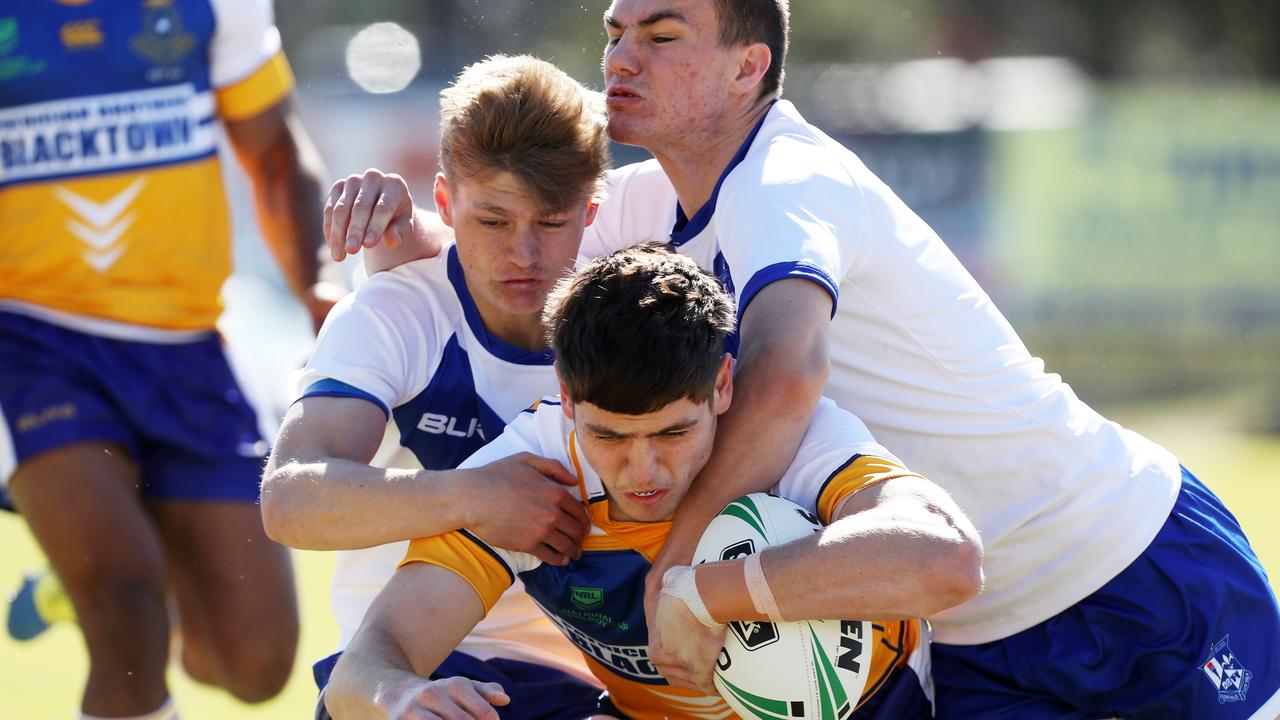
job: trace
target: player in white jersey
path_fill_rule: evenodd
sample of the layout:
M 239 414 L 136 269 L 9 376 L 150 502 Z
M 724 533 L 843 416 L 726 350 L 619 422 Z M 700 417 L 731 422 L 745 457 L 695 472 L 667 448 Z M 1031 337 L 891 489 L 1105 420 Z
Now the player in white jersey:
M 737 379 L 741 399 L 724 419 L 711 457 L 648 581 L 652 598 L 663 567 L 687 561 L 703 526 L 729 498 L 766 487 L 795 451 L 805 418 L 823 392 L 859 415 L 903 460 L 952 492 L 983 534 L 987 585 L 977 597 L 933 617 L 939 717 L 1094 717 L 1109 714 L 1143 717 L 1274 717 L 1280 710 L 1280 612 L 1261 566 L 1231 514 L 1166 450 L 1096 414 L 1034 356 L 943 242 L 848 150 L 805 122 L 780 93 L 789 8 L 784 0 L 616 0 L 606 13 L 605 73 L 612 139 L 649 148 L 657 160 L 617 171 L 583 250 L 597 252 L 662 236 L 720 276 L 737 294 L 741 324 Z M 665 668 L 708 664 L 711 650 L 680 647 L 681 637 L 653 637 L 655 660 Z M 1191 565 L 1174 550 L 1195 546 L 1205 559 Z M 1173 624 L 1187 632 L 1173 639 L 1164 633 Z M 1152 577 L 1175 577 L 1179 584 L 1161 586 Z
M 507 459 L 477 471 L 455 471 L 457 464 L 501 433 L 506 423 L 557 385 L 540 318 L 547 291 L 574 263 L 582 233 L 595 212 L 594 195 L 608 162 L 600 98 L 549 64 L 529 57 L 495 57 L 469 67 L 442 93 L 441 166 L 434 188 L 441 221 L 456 231 L 457 242 L 440 255 L 376 275 L 333 310 L 301 379 L 301 398 L 289 411 L 263 478 L 262 513 L 270 536 L 300 549 L 340 549 L 332 587 L 333 608 L 340 628 L 339 652 L 350 642 L 375 594 L 393 573 L 409 539 L 469 527 L 495 546 L 516 549 L 560 565 L 578 554 L 588 518 L 555 481 L 575 482 L 562 466 L 535 457 Z M 600 692 L 577 654 L 523 594 L 513 591 L 463 643 L 439 673 L 480 679 L 523 678 L 531 696 L 520 700 L 521 718 L 557 718 L 540 705 L 554 696 L 566 701 L 560 710 L 590 713 Z M 356 177 L 335 185 L 338 212 L 382 212 L 363 205 Z M 323 689 L 337 654 L 316 664 L 316 681 Z M 422 214 L 415 219 L 423 229 L 434 221 Z
M 501 436 L 463 464 L 471 468 L 521 451 L 541 455 L 575 469 L 577 488 L 565 489 L 589 507 L 593 527 L 578 561 L 558 568 L 529 555 L 494 548 L 465 530 L 413 541 L 401 570 L 379 597 L 334 675 L 332 705 L 346 717 L 418 717 L 424 708 L 441 717 L 487 717 L 481 695 L 501 703 L 491 686 L 475 686 L 477 695 L 455 696 L 458 707 L 423 706 L 416 695 L 425 677 L 516 578 L 577 645 L 609 692 L 608 714 L 642 720 L 702 720 L 732 716 L 707 677 L 684 679 L 698 685 L 696 691 L 674 689 L 651 665 L 645 653 L 644 578 L 690 483 L 711 452 L 717 418 L 733 401 L 732 364 L 723 342 L 734 326 L 733 299 L 691 260 L 654 244 L 627 249 L 592 262 L 561 284 L 547 301 L 547 328 L 555 353 L 561 392 L 512 422 Z M 657 622 L 672 618 L 684 630 L 722 645 L 727 621 L 875 617 L 868 635 L 865 687 L 833 710 L 847 720 L 928 718 L 927 653 L 918 616 L 961 601 L 980 587 L 980 547 L 975 532 L 950 498 L 935 485 L 902 466 L 853 415 L 826 401 L 808 422 L 804 443 L 772 490 L 798 503 L 824 526 L 807 538 L 752 557 L 677 569 Z M 765 578 L 756 597 L 747 592 L 753 562 Z M 593 587 L 599 601 L 584 606 L 577 592 Z M 768 612 L 752 602 L 768 592 L 772 600 Z M 512 697 L 521 687 L 503 683 L 502 691 Z M 502 711 L 520 711 L 513 696 Z

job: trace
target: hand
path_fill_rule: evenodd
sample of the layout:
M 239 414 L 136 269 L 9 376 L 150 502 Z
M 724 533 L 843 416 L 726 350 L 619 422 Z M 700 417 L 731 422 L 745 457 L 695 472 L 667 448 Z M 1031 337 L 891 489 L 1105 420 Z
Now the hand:
M 311 319 L 314 332 L 318 333 L 325 319 L 335 304 L 345 296 L 348 291 L 339 285 L 324 281 L 319 281 L 307 288 L 300 298 Z
M 552 565 L 562 565 L 581 556 L 582 541 L 590 526 L 589 516 L 576 491 L 577 479 L 558 462 L 527 453 L 520 453 L 469 471 L 463 492 L 468 507 L 463 510 L 465 526 L 485 541 L 495 546 L 531 554 Z
M 418 680 L 383 695 L 378 702 L 383 707 L 389 707 L 386 716 L 392 720 L 464 720 L 471 717 L 477 720 L 498 720 L 498 715 L 492 706 L 506 706 L 511 700 L 498 683 L 483 683 L 460 677 L 452 677 L 436 680 Z
M 718 694 L 712 679 L 715 665 L 724 646 L 726 625 L 711 627 L 704 624 L 695 617 L 683 601 L 671 595 L 661 593 L 656 600 L 654 620 L 649 626 L 649 656 L 653 664 L 673 686 L 696 690 L 713 696 Z
M 646 577 L 644 603 L 647 626 L 650 630 L 650 647 L 653 647 L 653 635 L 657 627 L 656 616 L 658 601 L 663 585 L 665 572 L 676 565 L 690 565 L 701 534 L 692 536 L 691 541 L 685 543 L 685 537 L 689 532 L 681 532 L 682 527 L 691 523 L 682 523 L 678 514 L 670 534 L 655 559 Z M 701 527 L 706 528 L 705 522 Z
M 339 263 L 348 255 L 356 254 L 362 246 L 370 249 L 381 242 L 393 249 L 414 235 L 415 212 L 412 199 L 405 179 L 395 174 L 386 174 L 370 167 L 362 176 L 352 175 L 334 183 L 327 197 L 324 208 L 323 233 L 332 258 Z

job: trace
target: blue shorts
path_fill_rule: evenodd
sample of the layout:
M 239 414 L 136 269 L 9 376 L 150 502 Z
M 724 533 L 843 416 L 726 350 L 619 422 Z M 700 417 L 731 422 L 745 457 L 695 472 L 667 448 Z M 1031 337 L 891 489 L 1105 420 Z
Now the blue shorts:
M 938 719 L 1002 718 L 1067 720 L 1112 717 L 1163 720 L 1178 718 L 1241 720 L 1256 716 L 1270 720 L 1280 714 L 1280 609 L 1266 574 L 1238 524 L 1216 496 L 1184 469 L 1181 490 L 1168 520 L 1142 555 L 1097 592 L 1043 623 L 999 641 L 971 646 L 935 644 L 931 647 Z
M 435 679 L 460 676 L 481 682 L 499 683 L 511 700 L 506 706 L 495 708 L 501 720 L 581 720 L 591 715 L 604 713 L 622 717 L 600 689 L 560 670 L 533 663 L 501 658 L 481 660 L 467 654 L 455 651 L 450 654 L 430 678 Z M 318 687 L 324 689 L 340 656 L 339 652 L 313 664 L 313 676 Z M 317 720 L 330 720 L 322 698 L 315 716 Z
M 175 344 L 122 341 L 77 332 L 19 314 L 0 311 L 0 440 L 7 434 L 12 443 L 8 453 L 0 446 L 0 472 L 0 485 L 6 485 L 13 468 L 38 454 L 77 442 L 98 441 L 123 445 L 140 468 L 143 496 L 161 499 L 256 501 L 266 445 L 258 429 L 256 414 L 241 394 L 225 356 L 220 337 L 211 332 L 207 338 Z
M 881 687 L 849 716 L 846 720 L 928 720 L 934 716 L 932 706 L 914 669 L 904 666 L 895 670 Z

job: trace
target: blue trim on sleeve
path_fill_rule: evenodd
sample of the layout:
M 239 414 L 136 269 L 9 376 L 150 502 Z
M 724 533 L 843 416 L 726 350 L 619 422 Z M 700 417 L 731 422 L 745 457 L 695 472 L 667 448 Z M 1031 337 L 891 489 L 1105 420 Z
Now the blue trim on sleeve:
M 768 285 L 779 280 L 790 278 L 800 278 L 807 279 L 819 285 L 831 295 L 832 301 L 831 314 L 834 318 L 838 303 L 838 286 L 824 270 L 815 264 L 807 261 L 786 261 L 767 266 L 758 271 L 746 284 L 738 300 L 738 317 L 739 323 L 747 307 L 756 294 Z
M 460 534 L 475 544 L 481 549 L 498 561 L 507 573 L 511 584 L 514 584 L 516 577 L 512 570 L 503 558 L 499 555 L 483 541 L 465 529 L 460 529 Z
M 852 456 L 829 475 L 824 481 L 818 491 L 814 499 L 815 508 L 819 505 L 824 494 L 830 484 L 838 475 L 864 455 L 858 452 Z
M 313 383 L 304 391 L 299 399 L 310 397 L 339 397 L 363 399 L 377 406 L 389 420 L 391 416 L 390 409 L 374 396 L 360 389 L 340 381 L 328 378 L 323 378 Z
M 670 244 L 674 247 L 678 247 L 695 238 L 705 229 L 714 215 L 721 186 L 729 174 L 742 162 L 772 109 L 772 102 L 770 107 L 761 118 L 730 161 L 718 179 L 711 196 L 692 218 L 688 218 L 684 209 L 677 200 L 677 217 L 670 235 Z
M 469 327 L 486 351 L 501 360 L 520 365 L 554 365 L 554 358 L 551 350 L 539 351 L 532 351 L 512 345 L 489 333 L 483 321 L 467 286 L 455 245 L 449 248 L 447 259 L 447 275 L 462 306 L 465 319 Z

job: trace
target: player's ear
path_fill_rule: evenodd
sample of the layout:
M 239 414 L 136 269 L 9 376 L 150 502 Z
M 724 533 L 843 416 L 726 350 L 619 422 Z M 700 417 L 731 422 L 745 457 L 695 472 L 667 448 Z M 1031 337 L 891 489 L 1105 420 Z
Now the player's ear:
M 737 73 L 733 80 L 733 87 L 736 92 L 743 95 L 758 95 L 759 87 L 773 60 L 771 51 L 765 43 L 757 42 L 748 45 L 742 48 L 737 69 Z
M 574 420 L 574 406 L 573 401 L 563 380 L 559 378 L 557 370 L 557 378 L 559 385 L 562 411 L 568 419 Z
M 438 214 L 444 224 L 450 228 L 454 227 L 452 216 L 452 209 L 450 187 L 447 179 L 444 174 L 441 172 L 436 175 L 434 187 L 434 197 Z
M 731 404 L 733 392 L 733 356 L 726 352 L 716 376 L 714 396 L 714 409 L 717 415 L 722 414 L 728 410 Z
M 584 227 L 589 227 L 594 221 L 598 212 L 600 203 L 600 197 L 594 194 L 589 198 Z

